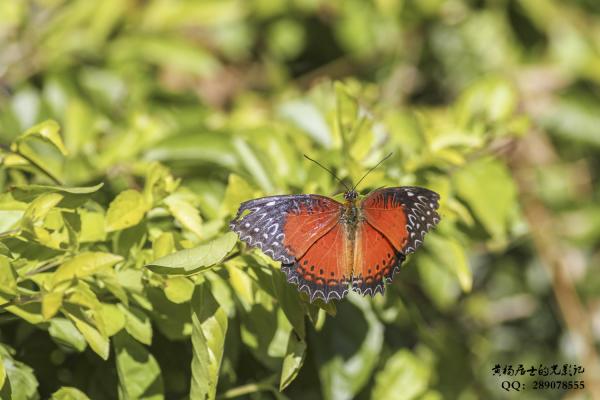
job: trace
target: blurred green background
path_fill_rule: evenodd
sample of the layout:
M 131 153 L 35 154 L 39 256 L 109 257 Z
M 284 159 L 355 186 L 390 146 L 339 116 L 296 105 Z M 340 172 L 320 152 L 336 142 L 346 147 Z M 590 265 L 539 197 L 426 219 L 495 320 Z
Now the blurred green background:
M 600 398 L 600 246 L 600 3 L 593 0 L 341 0 L 214 0 L 104 0 L 2 0 L 0 12 L 0 397 L 18 399 L 250 398 L 403 399 Z M 440 192 L 442 222 L 381 296 L 312 304 L 285 281 L 278 265 L 257 251 L 248 251 L 227 233 L 227 223 L 241 201 L 264 195 L 291 193 L 338 194 L 343 188 L 325 172 L 301 157 L 304 153 L 335 169 L 347 182 L 354 181 L 390 151 L 395 155 L 361 184 L 363 194 L 380 186 L 421 185 Z M 586 374 L 559 379 L 585 381 L 585 390 L 532 390 L 536 376 L 500 377 L 491 374 L 495 364 L 531 367 L 566 363 L 584 366 Z M 192 265 L 147 267 L 158 258 L 195 248 Z M 503 379 L 522 381 L 529 389 L 509 394 L 500 387 Z

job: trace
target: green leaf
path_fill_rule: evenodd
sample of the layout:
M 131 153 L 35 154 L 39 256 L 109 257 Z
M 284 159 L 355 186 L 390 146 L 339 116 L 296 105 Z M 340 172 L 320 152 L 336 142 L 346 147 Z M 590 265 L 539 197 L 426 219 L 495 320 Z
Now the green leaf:
M 119 380 L 119 397 L 123 399 L 139 399 L 158 400 L 164 398 L 163 380 L 158 362 L 148 350 L 125 332 L 122 331 L 113 337 L 113 342 L 115 351 L 116 359 L 117 372 Z
M 70 306 L 65 312 L 65 313 L 75 325 L 76 327 L 81 333 L 93 351 L 97 353 L 102 359 L 107 360 L 109 355 L 109 341 L 108 337 L 101 334 L 98 329 L 89 322 L 82 311 L 78 308 Z
M 146 152 L 145 158 L 149 160 L 168 161 L 181 161 L 192 162 L 196 164 L 208 163 L 213 164 L 230 169 L 235 169 L 239 167 L 239 161 L 234 148 L 231 142 L 231 137 L 221 133 L 205 132 L 186 134 L 172 136 L 156 144 Z
M 122 310 L 115 304 L 110 304 L 102 303 L 100 310 L 101 318 L 104 322 L 104 325 L 107 336 L 113 336 L 124 328 L 126 324 L 126 317 Z
M 259 196 L 259 192 L 255 190 L 241 177 L 235 174 L 229 174 L 227 186 L 221 205 L 223 211 L 225 215 L 232 215 L 236 212 L 242 202 Z
M 251 175 L 262 190 L 267 193 L 272 192 L 274 188 L 269 175 L 263 164 L 257 154 L 247 142 L 240 137 L 235 137 L 233 140 L 233 145 L 238 154 L 241 161 L 246 169 Z
M 383 326 L 371 309 L 370 303 L 366 298 L 351 293 L 346 302 L 341 303 L 338 305 L 336 318 L 327 320 L 318 340 L 313 348 L 315 356 L 319 362 L 319 373 L 322 383 L 323 395 L 326 400 L 341 399 L 352 399 L 368 382 L 372 372 L 379 359 L 383 341 Z
M 207 243 L 191 249 L 185 249 L 158 259 L 146 265 L 150 269 L 155 272 L 166 274 L 184 274 L 186 275 L 200 272 L 222 261 L 235 245 L 237 241 L 237 235 L 231 231 Z
M 51 400 L 88 400 L 89 398 L 87 395 L 78 389 L 73 387 L 68 387 L 64 386 L 52 394 Z
M 100 183 L 94 186 L 84 187 L 66 187 L 62 186 L 40 185 L 33 184 L 29 185 L 15 185 L 11 187 L 13 197 L 17 200 L 25 202 L 30 202 L 40 195 L 50 193 L 57 193 L 63 196 L 64 200 L 63 203 L 67 203 L 68 208 L 75 207 L 81 204 L 90 197 L 90 195 L 98 191 L 104 184 Z
M 4 306 L 4 304 L 8 302 L 8 298 L 5 297 L 0 294 L 0 305 L 4 309 L 32 324 L 38 324 L 45 321 L 44 320 L 41 314 L 41 303 L 37 302 L 19 305 Z
M 148 205 L 145 200 L 143 195 L 138 191 L 129 189 L 122 192 L 112 201 L 108 209 L 106 217 L 106 231 L 109 232 L 120 230 L 137 225 L 142 219 L 148 209 Z
M 53 285 L 56 285 L 61 282 L 67 281 L 75 277 L 81 278 L 89 276 L 101 270 L 110 268 L 124 259 L 120 256 L 109 253 L 95 252 L 83 252 L 70 259 L 57 268 L 52 278 Z
M 0 389 L 0 399 L 21 400 L 35 400 L 39 399 L 39 395 L 37 391 L 38 383 L 32 368 L 22 362 L 10 358 L 6 359 L 4 354 L 2 360 L 7 379 L 5 380 L 4 384 Z
M 296 334 L 298 335 L 300 339 L 305 339 L 306 334 L 305 327 L 304 308 L 298 292 L 294 290 L 291 290 L 284 273 L 280 271 L 274 271 L 272 277 L 274 289 L 281 308 L 292 325 Z
M 203 234 L 202 229 L 202 220 L 198 211 L 181 193 L 175 193 L 164 199 L 164 202 L 167 206 L 170 212 L 181 225 L 192 232 L 198 237 L 202 237 Z
M 64 165 L 64 157 L 67 153 L 66 149 L 58 132 L 59 128 L 57 123 L 53 121 L 46 121 L 31 128 L 17 138 L 11 145 L 11 149 L 28 162 L 56 182 L 60 184 L 62 178 Z
M 56 121 L 52 120 L 47 120 L 28 129 L 17 139 L 17 143 L 32 136 L 36 136 L 44 139 L 48 141 L 54 145 L 63 155 L 69 154 L 66 148 L 59 133 L 60 127 Z
M 132 306 L 128 308 L 120 304 L 118 306 L 125 316 L 125 327 L 127 332 L 138 341 L 145 344 L 150 345 L 152 341 L 152 326 L 149 317 L 141 310 Z
M 0 255 L 0 292 L 15 295 L 17 292 L 17 275 L 12 266 L 9 258 L 4 255 Z
M 153 245 L 153 255 L 155 259 L 161 258 L 170 254 L 175 250 L 175 241 L 173 233 L 169 232 L 163 232 L 159 237 L 154 240 Z
M 295 333 L 292 332 L 289 339 L 287 351 L 282 364 L 279 390 L 282 391 L 296 378 L 304 362 L 307 346 L 305 341 L 297 337 Z
M 6 379 L 6 371 L 4 365 L 4 361 L 2 355 L 0 355 L 0 390 L 3 387 Z
M 152 162 L 148 168 L 146 175 L 146 182 L 144 188 L 144 194 L 147 204 L 155 205 L 159 202 L 166 196 L 174 191 L 179 184 L 179 180 L 174 179 L 172 175 L 170 174 L 169 169 L 157 162 Z
M 289 120 L 297 126 L 301 131 L 306 133 L 310 137 L 318 144 L 327 149 L 331 148 L 333 143 L 332 134 L 323 113 L 312 103 L 304 100 L 295 100 L 284 103 L 280 106 L 279 111 L 283 118 Z
M 371 399 L 375 400 L 382 399 L 388 399 L 409 400 L 417 398 L 427 389 L 431 373 L 430 369 L 427 363 L 423 361 L 408 350 L 400 350 L 391 356 L 386 363 L 383 370 L 376 375 L 375 381 L 375 385 L 372 392 Z
M 166 280 L 164 289 L 166 297 L 171 301 L 177 304 L 185 303 L 191 299 L 194 291 L 194 283 L 189 279 L 185 277 L 173 277 Z
M 42 315 L 44 319 L 48 320 L 55 316 L 62 304 L 64 292 L 60 291 L 53 291 L 55 292 L 50 292 L 43 295 L 42 300 Z
M 472 273 L 469 267 L 467 257 L 464 248 L 459 242 L 454 239 L 443 237 L 438 234 L 432 233 L 427 239 L 428 253 L 437 259 L 437 263 L 444 266 L 455 274 L 463 291 L 468 293 L 472 287 Z
M 50 325 L 48 331 L 51 336 L 57 343 L 80 352 L 84 351 L 87 345 L 84 337 L 70 320 L 65 318 L 58 317 L 56 318 L 52 318 L 49 323 Z
M 336 118 L 337 128 L 342 138 L 347 139 L 350 134 L 358 116 L 358 104 L 355 98 L 350 95 L 346 87 L 340 82 L 335 82 L 334 86 L 336 95 Z
M 211 400 L 215 399 L 220 366 L 222 359 L 228 320 L 225 312 L 216 301 L 210 291 L 210 286 L 206 283 L 196 286 L 191 304 L 192 310 L 192 322 L 193 326 L 192 335 L 193 356 L 191 368 L 192 374 L 190 398 Z
M 101 212 L 89 211 L 80 209 L 78 211 L 81 221 L 81 230 L 78 238 L 80 243 L 97 242 L 106 240 L 105 221 L 105 215 Z
M 62 194 L 54 193 L 46 193 L 38 197 L 30 203 L 23 216 L 22 223 L 23 228 L 32 231 L 36 225 L 44 219 L 48 214 L 63 198 Z
M 449 309 L 456 301 L 461 292 L 453 270 L 439 261 L 436 256 L 428 253 L 423 253 L 418 255 L 417 260 L 417 265 L 419 274 L 422 284 L 424 290 L 438 308 L 444 310 Z
M 516 203 L 516 189 L 513 181 L 505 166 L 498 161 L 490 159 L 480 159 L 469 164 L 454 175 L 455 186 L 459 196 L 466 201 L 474 212 L 477 218 L 485 228 L 497 241 L 502 242 L 506 239 L 510 218 Z

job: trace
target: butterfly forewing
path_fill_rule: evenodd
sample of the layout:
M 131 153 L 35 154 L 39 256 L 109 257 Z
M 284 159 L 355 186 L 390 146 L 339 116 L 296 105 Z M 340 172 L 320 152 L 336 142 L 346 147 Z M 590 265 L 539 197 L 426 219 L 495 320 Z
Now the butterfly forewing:
M 331 296 L 340 298 L 339 293 L 345 293 L 338 283 L 350 278 L 344 277 L 342 265 L 345 261 L 338 250 L 344 244 L 345 237 L 339 223 L 342 207 L 340 203 L 325 196 L 313 195 L 291 195 L 289 196 L 274 196 L 252 200 L 242 203 L 236 216 L 230 224 L 230 228 L 239 235 L 240 239 L 252 247 L 257 247 L 277 261 L 282 261 L 282 270 L 286 273 L 288 281 L 297 284 L 300 290 L 307 292 L 311 299 L 320 297 L 326 300 Z M 333 283 L 334 278 L 337 283 Z
M 422 243 L 426 233 L 439 222 L 440 218 L 436 210 L 439 206 L 439 195 L 431 190 L 419 187 L 398 187 L 377 190 L 368 195 L 361 204 L 362 211 L 366 221 L 384 235 L 397 250 L 406 254 L 414 252 Z

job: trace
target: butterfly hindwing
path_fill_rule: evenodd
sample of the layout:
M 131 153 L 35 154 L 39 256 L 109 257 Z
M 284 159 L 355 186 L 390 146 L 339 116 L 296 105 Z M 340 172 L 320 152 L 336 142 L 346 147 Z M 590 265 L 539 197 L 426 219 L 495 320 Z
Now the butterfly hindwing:
M 287 274 L 289 282 L 297 284 L 299 290 L 308 293 L 311 302 L 316 298 L 320 298 L 327 302 L 333 298 L 340 299 L 344 297 L 348 291 L 351 273 L 350 268 L 350 253 L 343 225 L 338 223 L 316 241 L 296 263 L 282 265 L 281 269 Z
M 386 237 L 367 222 L 364 221 L 358 224 L 356 235 L 354 258 L 354 269 L 352 281 L 353 290 L 358 292 L 364 295 L 369 294 L 373 296 L 377 293 L 383 294 L 384 290 L 384 284 L 391 281 L 393 276 L 399 269 L 400 264 L 404 261 L 404 254 L 396 250 L 389 240 Z

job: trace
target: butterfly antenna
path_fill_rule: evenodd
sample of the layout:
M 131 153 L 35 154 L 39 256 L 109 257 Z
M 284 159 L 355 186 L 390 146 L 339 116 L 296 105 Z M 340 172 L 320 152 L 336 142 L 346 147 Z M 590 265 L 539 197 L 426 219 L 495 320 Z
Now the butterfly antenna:
M 373 167 L 366 172 L 358 182 L 354 185 L 353 190 L 355 190 L 365 177 L 385 161 L 392 156 L 393 153 L 390 153 L 380 161 Z
M 329 169 L 317 161 L 304 154 L 304 157 L 309 160 L 315 163 L 322 168 L 328 172 L 335 178 L 343 185 L 344 185 L 347 190 L 349 191 L 350 189 L 347 185 L 346 183 L 345 183 L 336 175 Z

